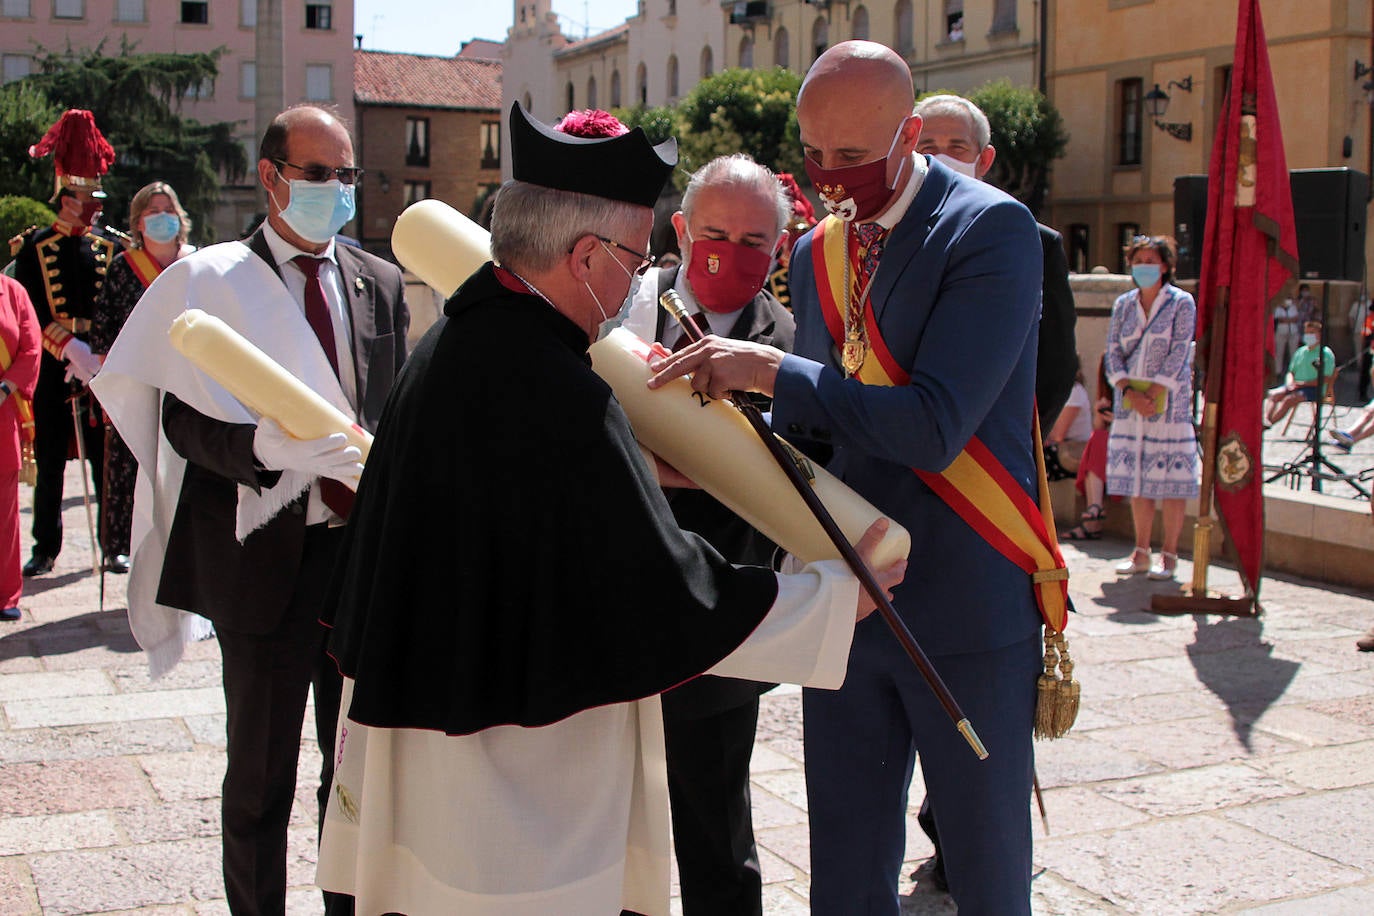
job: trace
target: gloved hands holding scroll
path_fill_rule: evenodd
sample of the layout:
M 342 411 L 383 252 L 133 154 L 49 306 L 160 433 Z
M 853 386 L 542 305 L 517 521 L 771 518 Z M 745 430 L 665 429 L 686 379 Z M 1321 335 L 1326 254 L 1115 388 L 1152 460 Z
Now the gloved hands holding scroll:
M 70 381 L 74 378 L 83 383 L 87 383 L 94 377 L 101 367 L 102 361 L 100 357 L 92 353 L 88 344 L 76 337 L 69 339 L 62 352 L 62 356 L 67 361 L 65 381 Z
M 341 432 L 314 439 L 298 439 L 290 435 L 275 421 L 267 417 L 259 419 L 253 442 L 253 452 L 262 466 L 270 470 L 294 470 L 314 476 L 332 478 L 356 490 L 363 469 L 361 450 L 349 444 L 347 437 Z

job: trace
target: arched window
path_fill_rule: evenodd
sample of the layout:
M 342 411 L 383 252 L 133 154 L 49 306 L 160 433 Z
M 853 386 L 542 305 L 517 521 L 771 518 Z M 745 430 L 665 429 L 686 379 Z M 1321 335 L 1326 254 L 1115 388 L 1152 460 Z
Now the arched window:
M 618 69 L 612 71 L 610 86 L 610 104 L 612 108 L 622 106 L 621 95 L 621 78 Z
M 822 16 L 815 20 L 812 32 L 812 61 L 819 57 L 828 47 L 828 21 Z
M 586 107 L 592 109 L 598 108 L 597 87 L 595 77 L 591 76 L 588 80 L 587 89 L 587 100 Z
M 566 86 L 566 111 L 570 112 L 576 109 L 575 102 L 575 92 L 574 87 L 571 81 L 569 81 Z
M 788 32 L 786 28 L 779 28 L 776 33 L 775 37 L 774 58 L 774 66 L 785 68 L 789 66 L 790 53 Z
M 679 91 L 679 73 L 678 60 L 676 55 L 670 55 L 667 62 L 666 74 L 667 82 L 667 94 L 669 101 L 676 101 Z
M 911 0 L 898 0 L 894 10 L 894 23 L 895 49 L 904 56 L 910 56 L 914 51 L 914 27 L 913 12 Z
M 640 105 L 647 105 L 647 70 L 645 64 L 642 62 L 638 64 L 636 74 L 636 91 L 637 103 Z
M 858 6 L 854 11 L 852 18 L 852 39 L 866 40 L 869 36 L 869 17 L 867 9 L 862 6 Z
M 754 45 L 752 37 L 746 33 L 740 40 L 739 51 L 739 67 L 748 69 L 754 67 Z
M 708 45 L 703 48 L 701 53 L 700 70 L 701 78 L 704 79 L 713 75 L 713 53 L 711 47 Z

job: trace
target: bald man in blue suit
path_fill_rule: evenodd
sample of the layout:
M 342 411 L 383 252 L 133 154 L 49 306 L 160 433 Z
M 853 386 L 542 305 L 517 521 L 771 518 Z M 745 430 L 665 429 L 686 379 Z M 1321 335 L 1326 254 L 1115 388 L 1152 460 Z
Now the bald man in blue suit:
M 709 338 L 661 362 L 654 384 L 691 371 L 695 387 L 717 397 L 734 388 L 773 395 L 772 426 L 784 436 L 819 441 L 835 448 L 830 469 L 912 534 L 911 566 L 893 601 L 983 739 L 991 756 L 979 762 L 877 615 L 856 627 L 846 681 L 841 691 L 806 691 L 804 698 L 806 771 L 811 829 L 812 911 L 816 916 L 897 915 L 897 879 L 904 851 L 908 789 L 918 751 L 936 815 L 951 893 L 962 915 L 1030 913 L 1032 729 L 1042 625 L 1028 576 L 994 549 L 913 472 L 942 472 L 976 435 L 1026 494 L 1036 495 L 1032 414 L 1043 258 L 1035 222 L 1027 209 L 1000 191 L 913 152 L 921 129 L 908 67 L 884 45 L 852 40 L 833 47 L 816 60 L 798 96 L 798 115 L 808 174 L 834 217 L 797 243 L 790 280 L 798 331 L 793 355 L 742 342 Z M 853 280 L 848 302 L 824 315 L 826 290 L 845 290 L 839 276 Z M 838 264 L 820 255 L 822 233 L 843 238 Z M 882 354 L 890 384 L 871 384 L 876 355 Z

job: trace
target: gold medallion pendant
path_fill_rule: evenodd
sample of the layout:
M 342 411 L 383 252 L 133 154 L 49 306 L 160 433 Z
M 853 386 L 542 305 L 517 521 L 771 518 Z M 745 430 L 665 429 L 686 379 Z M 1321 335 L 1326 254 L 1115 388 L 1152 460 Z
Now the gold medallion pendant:
M 842 349 L 842 365 L 847 375 L 851 377 L 857 375 L 865 360 L 867 349 L 865 343 L 859 336 L 856 329 L 851 329 L 848 333 Z

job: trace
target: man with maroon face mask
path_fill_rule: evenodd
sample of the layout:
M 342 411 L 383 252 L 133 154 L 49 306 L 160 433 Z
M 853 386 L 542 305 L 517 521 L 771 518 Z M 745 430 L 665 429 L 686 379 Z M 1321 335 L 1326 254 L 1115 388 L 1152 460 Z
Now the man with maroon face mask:
M 686 343 L 678 326 L 658 304 L 658 297 L 671 288 L 677 291 L 703 331 L 723 337 L 751 341 L 791 351 L 794 333 L 793 316 L 763 287 L 792 206 L 775 174 L 743 154 L 712 160 L 694 174 L 684 194 L 682 209 L 672 217 L 683 259 L 681 267 L 649 270 L 628 301 L 623 326 L 645 339 L 671 347 Z M 662 695 L 674 844 L 685 916 L 757 916 L 762 913 L 761 880 L 752 827 L 749 770 L 759 706 L 758 695 L 772 685 L 705 675 Z M 708 494 L 691 488 L 666 490 L 678 526 L 703 536 L 731 563 L 770 566 L 775 545 Z M 768 398 L 755 401 L 767 411 Z
M 742 341 L 708 338 L 656 363 L 651 388 L 690 372 L 694 388 L 715 396 L 736 388 L 772 395 L 772 425 L 780 435 L 834 445 L 830 470 L 912 533 L 911 568 L 893 603 L 987 745 L 988 759 L 976 760 L 880 619 L 857 627 L 844 686 L 828 696 L 805 690 L 803 698 L 811 871 L 810 905 L 813 916 L 896 916 L 900 909 L 896 879 L 904 856 L 908 790 L 917 753 L 933 805 L 951 893 L 961 914 L 1030 914 L 1032 729 L 1043 629 L 1030 576 L 1002 553 L 948 501 L 950 465 L 977 466 L 998 475 L 997 494 L 1037 515 L 1033 395 L 1043 257 L 1030 211 L 1005 194 L 914 150 L 922 131 L 908 63 L 876 42 L 846 40 L 817 57 L 798 94 L 797 113 L 806 171 L 830 215 L 798 242 L 792 254 L 790 284 L 798 331 L 791 355 Z

